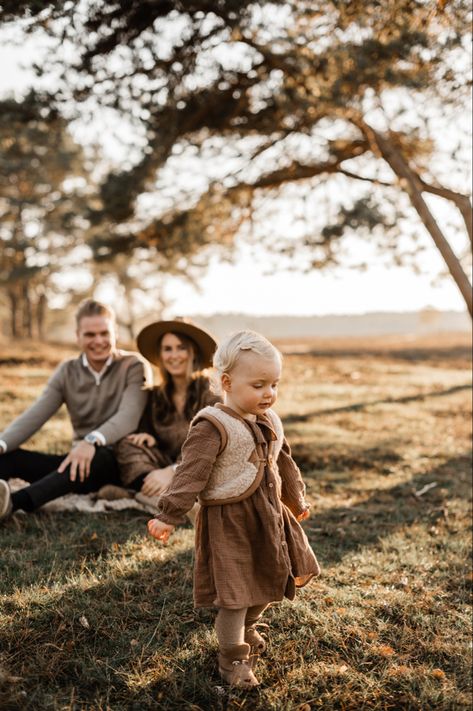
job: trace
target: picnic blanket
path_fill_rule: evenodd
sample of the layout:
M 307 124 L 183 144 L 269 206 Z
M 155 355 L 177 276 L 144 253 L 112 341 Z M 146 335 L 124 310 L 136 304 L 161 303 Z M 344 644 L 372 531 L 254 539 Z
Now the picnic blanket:
M 77 494 L 68 494 L 47 503 L 38 510 L 51 513 L 69 511 L 77 511 L 87 513 L 106 513 L 114 511 L 119 511 L 127 509 L 133 509 L 145 512 L 149 512 L 149 508 L 133 498 L 126 498 L 110 501 L 97 498 L 95 493 L 81 495 Z M 12 493 L 29 484 L 21 479 L 11 479 L 9 482 Z

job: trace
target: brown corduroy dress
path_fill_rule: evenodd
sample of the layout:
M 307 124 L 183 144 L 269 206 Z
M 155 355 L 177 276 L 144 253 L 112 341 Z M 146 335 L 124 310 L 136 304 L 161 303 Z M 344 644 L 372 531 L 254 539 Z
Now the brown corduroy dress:
M 285 596 L 293 600 L 296 587 L 301 587 L 321 571 L 305 534 L 295 517 L 304 511 L 304 485 L 298 468 L 291 456 L 289 445 L 285 440 L 277 463 L 282 482 L 282 495 L 279 499 L 276 475 L 267 464 L 262 464 L 264 473 L 260 486 L 252 495 L 240 502 L 202 507 L 197 517 L 195 537 L 194 602 L 196 607 L 221 607 L 229 609 L 239 609 L 281 600 Z M 221 443 L 220 434 L 214 425 L 206 419 L 192 426 L 182 450 L 182 459 L 170 486 L 160 500 L 158 519 L 166 523 L 175 525 L 185 521 L 185 515 L 207 483 L 212 466 L 218 454 Z M 267 457 L 269 442 L 277 437 L 267 417 L 259 416 L 254 423 L 242 418 L 227 406 L 217 405 L 228 413 L 244 422 Z

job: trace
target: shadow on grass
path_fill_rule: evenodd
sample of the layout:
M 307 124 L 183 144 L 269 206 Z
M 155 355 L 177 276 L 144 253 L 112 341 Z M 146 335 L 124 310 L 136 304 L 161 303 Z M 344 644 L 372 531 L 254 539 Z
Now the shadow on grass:
M 24 595 L 13 593 L 4 608 L 10 619 L 0 627 L 0 665 L 19 680 L 11 683 L 0 673 L 0 707 L 6 711 L 50 709 L 138 710 L 154 709 L 165 710 L 238 708 L 245 694 L 236 694 L 230 706 L 228 694 L 219 697 L 215 642 L 211 632 L 213 612 L 192 609 L 192 547 L 189 532 L 165 549 L 156 546 L 156 558 L 143 543 L 143 514 L 124 513 L 98 518 L 76 514 L 25 517 L 16 528 L 10 523 L 1 533 L 16 539 L 19 563 L 29 560 L 35 576 L 26 570 L 17 571 L 16 589 L 24 588 Z M 433 525 L 446 515 L 445 500 L 468 497 L 469 455 L 465 453 L 407 482 L 372 494 L 367 501 L 352 507 L 339 507 L 315 513 L 305 527 L 324 568 L 339 562 L 352 551 L 376 547 L 386 535 L 420 521 Z M 245 709 L 291 708 L 268 705 L 265 688 L 245 698 Z M 438 485 L 419 498 L 412 493 L 435 481 Z M 446 568 L 444 576 L 460 587 L 460 583 Z M 19 534 L 31 543 L 22 549 Z M 70 577 L 82 571 L 86 574 L 81 579 Z M 35 593 L 33 582 L 44 582 Z M 183 542 L 190 546 L 182 551 Z
M 471 363 L 472 355 L 470 345 L 459 345 L 447 347 L 439 347 L 385 348 L 371 348 L 366 342 L 361 346 L 352 348 L 344 346 L 338 349 L 321 346 L 317 348 L 306 350 L 302 353 L 297 350 L 291 351 L 289 346 L 285 351 L 285 355 L 297 356 L 302 359 L 308 357 L 312 358 L 325 357 L 341 359 L 346 358 L 358 358 L 362 359 L 377 358 L 387 358 L 409 362 L 420 362 L 457 361 Z
M 433 525 L 442 518 L 448 525 L 448 500 L 457 497 L 464 500 L 469 500 L 471 496 L 471 452 L 450 459 L 445 463 L 411 479 L 407 482 L 375 492 L 366 500 L 353 506 L 339 507 L 313 512 L 310 520 L 305 526 L 309 539 L 320 557 L 322 564 L 336 564 L 353 551 L 376 545 L 384 536 L 404 527 L 422 521 Z M 420 496 L 416 496 L 425 486 L 435 482 L 435 486 Z M 310 476 L 306 476 L 306 480 L 310 487 Z
M 398 398 L 389 398 L 374 400 L 367 402 L 355 403 L 350 405 L 313 411 L 308 413 L 300 414 L 289 414 L 284 417 L 284 422 L 289 425 L 297 423 L 306 422 L 316 417 L 327 415 L 354 412 L 361 411 L 371 406 L 383 404 L 404 404 L 422 401 L 428 398 L 448 396 L 461 391 L 472 389 L 471 383 L 452 387 L 445 390 L 433 391 L 410 396 L 406 396 Z
M 138 535 L 137 530 L 144 531 L 148 515 L 134 511 L 123 511 L 120 515 L 120 526 L 112 525 L 116 515 L 86 515 L 72 512 L 58 513 L 41 512 L 34 514 L 18 513 L 7 523 L 0 525 L 1 544 L 0 553 L 0 595 L 12 595 L 15 591 L 43 583 L 47 585 L 60 585 L 66 582 L 67 578 L 92 565 L 100 559 L 104 561 L 112 554 L 115 549 Z
M 402 461 L 403 457 L 397 452 L 384 445 L 349 451 L 349 453 L 334 447 L 327 447 L 315 451 L 307 446 L 305 442 L 295 442 L 291 448 L 293 458 L 301 469 L 305 472 L 315 469 L 321 472 L 337 470 L 337 477 L 335 482 L 325 481 L 325 488 L 334 488 L 342 484 L 350 485 L 353 478 L 353 469 L 374 470 L 382 474 L 391 474 L 392 466 Z M 308 477 L 304 474 L 304 480 Z
M 129 560 L 134 570 L 122 572 L 114 566 L 107 572 L 104 565 L 107 546 L 103 543 L 99 569 L 82 579 L 67 583 L 71 560 L 62 568 L 58 567 L 48 586 L 26 591 L 28 600 L 14 595 L 4 609 L 12 618 L 0 627 L 0 708 L 5 709 L 30 709 L 63 708 L 73 698 L 70 708 L 84 708 L 80 705 L 89 701 L 94 709 L 159 708 L 159 696 L 165 693 L 167 701 L 176 700 L 164 708 L 183 708 L 186 694 L 192 695 L 196 685 L 200 687 L 214 664 L 215 650 L 206 649 L 201 642 L 212 620 L 211 612 L 195 612 L 192 600 L 192 548 L 173 554 L 172 544 L 163 554 L 173 556 L 164 560 L 137 559 L 139 551 L 130 552 Z M 84 568 L 84 551 L 76 550 L 76 569 Z M 115 534 L 109 542 L 109 556 L 117 543 Z M 15 683 L 7 683 L 9 675 L 21 678 Z M 37 570 L 40 579 L 47 571 Z M 1 668 L 9 671 L 3 678 Z M 58 587 L 58 579 L 65 583 Z
M 193 548 L 173 554 L 171 543 L 163 552 L 171 557 L 165 560 L 140 560 L 137 569 L 120 574 L 111 573 L 101 582 L 69 584 L 57 592 L 53 581 L 50 590 L 41 589 L 36 600 L 25 603 L 10 604 L 10 613 L 15 613 L 15 619 L 0 629 L 0 708 L 4 711 L 36 711 L 43 709 L 143 710 L 222 709 L 227 707 L 229 693 L 221 694 L 221 681 L 216 667 L 217 650 L 213 632 L 214 611 L 210 610 L 194 610 L 192 596 Z M 247 692 L 234 692 L 232 698 L 249 697 Z M 251 708 L 267 709 L 264 701 L 261 706 Z M 258 699 L 258 691 L 249 694 Z

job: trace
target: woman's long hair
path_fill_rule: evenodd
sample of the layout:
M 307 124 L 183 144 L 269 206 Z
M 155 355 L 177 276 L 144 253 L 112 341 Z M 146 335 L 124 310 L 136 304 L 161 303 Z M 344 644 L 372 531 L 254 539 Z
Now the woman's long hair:
M 186 348 L 190 355 L 187 377 L 188 383 L 184 415 L 189 421 L 201 409 L 205 394 L 209 392 L 210 384 L 209 379 L 202 372 L 202 358 L 199 348 L 192 339 L 184 335 L 170 331 Z M 162 341 L 166 333 L 159 340 L 157 346 L 158 357 L 159 361 L 158 368 L 161 380 L 153 389 L 155 394 L 155 416 L 164 423 L 172 415 L 177 411 L 172 398 L 175 390 L 172 377 L 162 364 L 161 355 Z

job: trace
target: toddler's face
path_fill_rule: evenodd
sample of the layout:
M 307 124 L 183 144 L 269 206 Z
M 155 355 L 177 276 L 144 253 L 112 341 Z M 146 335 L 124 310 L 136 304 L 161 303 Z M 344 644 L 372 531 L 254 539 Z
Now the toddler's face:
M 225 392 L 225 401 L 227 405 L 243 416 L 262 414 L 273 405 L 277 397 L 277 389 L 281 374 L 281 366 L 278 358 L 267 358 L 250 351 L 243 351 L 240 356 L 237 363 L 230 373 L 224 374 L 222 378 L 222 386 Z

